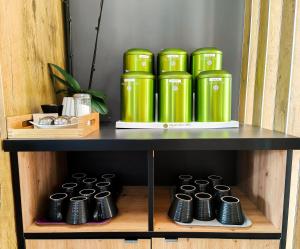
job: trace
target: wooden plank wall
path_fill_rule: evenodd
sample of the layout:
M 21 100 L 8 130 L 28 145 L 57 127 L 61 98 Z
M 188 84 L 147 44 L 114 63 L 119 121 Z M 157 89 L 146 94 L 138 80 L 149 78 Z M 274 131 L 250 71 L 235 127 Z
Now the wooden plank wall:
M 0 130 L 1 134 L 0 141 L 0 228 L 0 249 L 12 249 L 17 248 L 15 233 L 15 229 L 10 167 L 9 157 L 8 153 L 4 153 L 1 147 L 2 143 L 2 139 L 6 137 L 6 130 L 5 119 L 7 116 L 31 113 L 40 110 L 40 105 L 44 103 L 53 103 L 56 101 L 54 92 L 48 74 L 47 63 L 52 62 L 64 66 L 65 62 L 65 54 L 62 0 L 40 1 L 42 0 L 28 0 L 24 1 L 14 0 L 0 0 L 0 29 L 1 33 L 0 38 Z
M 300 5 L 299 0 L 246 0 L 245 15 L 245 22 L 243 52 L 243 59 L 241 83 L 239 118 L 241 122 L 258 126 L 269 129 L 287 133 L 296 136 L 300 136 L 300 36 Z M 300 209 L 296 220 L 298 203 L 299 167 L 300 155 L 300 151 L 294 151 L 292 170 L 292 183 L 290 195 L 290 209 L 287 244 L 286 248 L 300 248 Z

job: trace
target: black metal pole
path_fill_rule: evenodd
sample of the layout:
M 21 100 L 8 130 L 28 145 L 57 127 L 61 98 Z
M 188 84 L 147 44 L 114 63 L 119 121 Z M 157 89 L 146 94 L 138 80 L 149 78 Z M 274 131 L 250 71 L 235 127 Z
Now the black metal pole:
M 65 30 L 65 38 L 67 54 L 67 67 L 68 71 L 72 76 L 73 74 L 73 60 L 72 41 L 72 21 L 70 11 L 70 4 L 69 0 L 65 0 L 63 1 L 64 5 L 64 16 L 65 24 L 64 22 Z
M 18 156 L 18 152 L 14 151 L 10 153 L 11 170 L 12 174 L 12 184 L 14 200 L 15 221 L 16 223 L 16 231 L 18 247 L 20 249 L 25 249 L 26 247 L 25 243 L 23 227 L 22 208 L 21 200 L 20 183 L 19 173 Z
M 154 152 L 153 150 L 149 150 L 147 153 L 147 157 L 148 173 L 148 230 L 150 231 L 154 231 Z
M 88 89 L 91 89 L 93 78 L 94 73 L 95 69 L 96 58 L 97 54 L 98 42 L 99 33 L 101 21 L 102 16 L 102 12 L 103 8 L 104 0 L 101 0 L 100 5 L 100 12 L 98 20 L 98 24 L 96 28 L 97 33 L 96 34 L 96 39 L 94 48 L 93 59 L 91 69 L 89 83 Z
M 280 242 L 280 249 L 284 249 L 286 248 L 288 223 L 289 209 L 290 196 L 291 178 L 292 169 L 293 151 L 291 150 L 287 150 L 286 169 L 285 183 L 284 198 L 283 208 L 282 225 L 282 232 L 281 230 L 282 236 Z

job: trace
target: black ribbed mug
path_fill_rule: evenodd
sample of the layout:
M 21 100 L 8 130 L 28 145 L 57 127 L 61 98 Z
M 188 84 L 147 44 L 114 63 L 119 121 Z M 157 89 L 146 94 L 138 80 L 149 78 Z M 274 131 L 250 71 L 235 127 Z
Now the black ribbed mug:
M 211 175 L 209 176 L 208 177 L 208 178 L 211 184 L 211 188 L 212 188 L 217 185 L 222 185 L 223 183 L 223 177 L 216 175 Z
M 97 178 L 84 178 L 82 182 L 85 189 L 92 189 L 94 188 L 97 181 Z
M 218 212 L 217 218 L 219 222 L 225 225 L 241 225 L 245 222 L 245 217 L 243 213 L 240 201 L 238 198 L 231 196 L 225 196 L 221 198 L 221 201 L 219 213 Z
M 50 195 L 49 200 L 48 217 L 50 221 L 59 222 L 64 220 L 65 219 L 66 211 L 66 202 L 68 195 L 69 194 L 63 193 L 55 193 L 55 194 Z
M 62 184 L 61 189 L 62 187 L 63 192 L 67 193 L 69 198 L 74 197 L 72 196 L 76 195 L 78 185 L 77 183 L 69 182 L 70 183 L 66 183 Z
M 209 221 L 214 219 L 215 217 L 213 207 L 213 199 L 211 194 L 203 192 L 200 192 L 195 194 L 194 203 L 194 218 L 201 221 Z
M 208 192 L 209 188 L 209 181 L 205 180 L 195 180 L 194 183 L 195 187 L 196 185 L 197 191 L 198 192 Z
M 185 194 L 179 193 L 174 196 L 174 197 L 168 212 L 168 215 L 172 220 L 183 223 L 191 223 L 193 220 L 193 198 L 190 196 Z
M 196 192 L 196 187 L 192 185 L 183 185 L 181 186 L 180 187 L 180 191 L 178 192 L 183 193 L 189 195 L 192 197 L 193 197 Z
M 118 179 L 116 174 L 114 173 L 106 173 L 108 174 L 103 174 L 101 177 L 101 183 L 102 181 L 106 182 L 110 182 L 111 186 L 110 185 L 110 190 L 108 191 L 111 191 L 115 196 L 119 194 L 121 190 L 121 185 Z
M 216 212 L 218 212 L 220 207 L 221 198 L 224 196 L 231 196 L 231 190 L 229 186 L 223 185 L 216 185 L 215 187 L 214 185 L 213 192 L 214 203 L 216 210 Z
M 92 214 L 92 213 L 94 206 L 94 195 L 96 194 L 96 190 L 94 189 L 83 189 L 79 191 L 79 195 L 82 196 L 87 197 L 87 204 L 89 215 L 90 217 Z M 92 218 L 91 216 L 90 218 Z
M 191 175 L 187 175 L 181 174 L 183 175 L 179 175 L 178 178 L 178 186 L 186 185 L 190 184 L 193 178 Z
M 87 199 L 89 198 L 82 196 L 78 196 L 70 198 L 69 206 L 67 215 L 66 222 L 69 224 L 75 225 L 80 224 L 84 224 L 88 222 L 89 212 L 88 214 Z
M 93 214 L 93 219 L 96 221 L 100 221 L 115 217 L 117 215 L 118 211 L 117 207 L 112 197 L 112 196 L 111 192 L 107 191 L 104 191 L 99 193 L 94 196 L 95 202 L 95 208 Z
M 87 174 L 82 172 L 76 172 L 78 173 L 73 173 L 71 177 L 75 182 L 79 184 L 82 183 L 83 179 L 85 179 L 87 176 Z
M 104 181 L 100 181 L 102 182 L 97 182 L 96 185 L 96 190 L 97 188 L 98 192 L 109 191 L 111 192 L 112 191 L 112 187 L 111 183 L 107 181 L 108 182 Z

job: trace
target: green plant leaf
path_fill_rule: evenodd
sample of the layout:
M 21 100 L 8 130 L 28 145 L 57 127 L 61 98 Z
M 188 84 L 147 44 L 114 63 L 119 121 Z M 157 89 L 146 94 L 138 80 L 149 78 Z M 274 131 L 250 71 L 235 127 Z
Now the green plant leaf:
M 60 82 L 69 87 L 68 82 L 64 80 L 58 76 L 53 73 L 52 75 L 53 79 L 54 79 Z
M 85 92 L 90 94 L 91 96 L 104 100 L 106 99 L 106 95 L 101 91 L 94 90 L 90 89 L 91 90 L 86 90 Z
M 65 70 L 58 66 L 50 63 L 49 65 L 53 67 L 63 75 L 65 79 L 66 84 L 68 84 L 68 88 L 70 88 L 75 92 L 80 92 L 81 90 L 81 88 L 78 82 L 68 73 Z M 54 78 L 58 79 L 59 77 L 54 74 L 53 75 L 57 76 Z
M 57 94 L 66 93 L 67 94 L 70 92 L 68 90 L 64 89 L 59 89 L 61 90 L 57 90 L 56 93 Z
M 108 110 L 106 104 L 101 100 L 92 98 L 91 103 L 92 101 L 92 109 L 97 112 L 98 112 L 103 115 L 107 114 L 108 112 Z

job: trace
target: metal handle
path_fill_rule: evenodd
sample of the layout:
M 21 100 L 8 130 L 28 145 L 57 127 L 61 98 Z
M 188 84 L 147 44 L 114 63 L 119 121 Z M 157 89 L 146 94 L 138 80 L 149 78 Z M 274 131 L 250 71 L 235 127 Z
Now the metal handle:
M 125 243 L 131 244 L 135 244 L 138 243 L 138 239 L 127 239 L 129 240 L 125 239 L 125 241 L 124 239 Z

